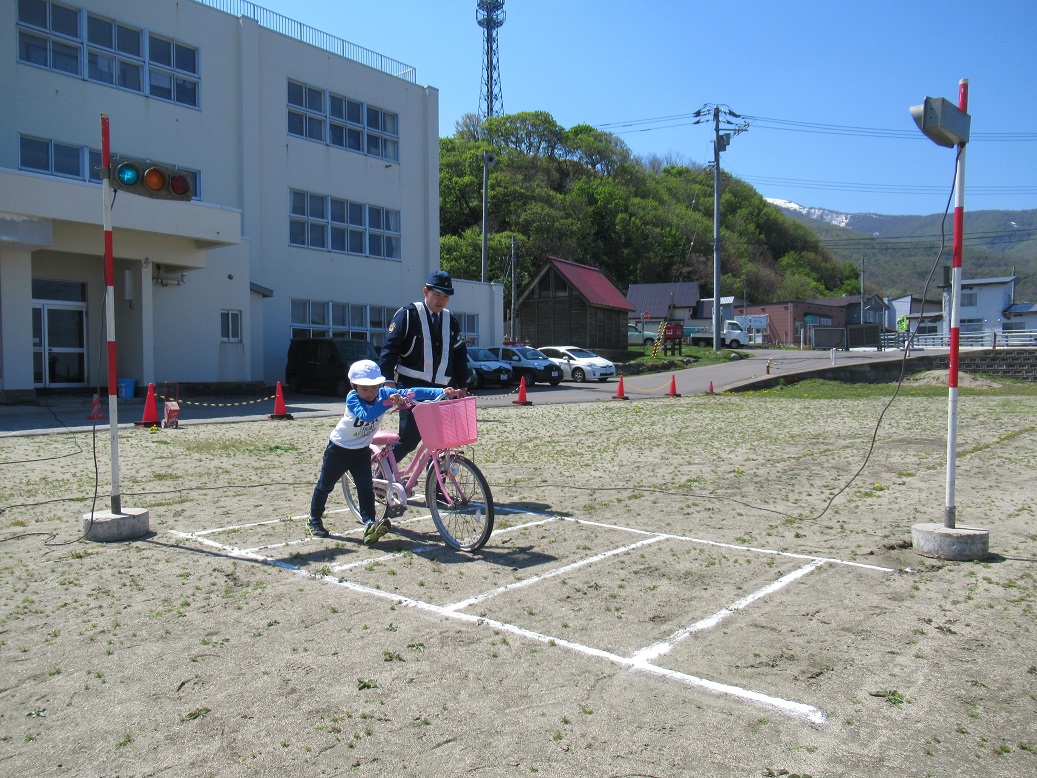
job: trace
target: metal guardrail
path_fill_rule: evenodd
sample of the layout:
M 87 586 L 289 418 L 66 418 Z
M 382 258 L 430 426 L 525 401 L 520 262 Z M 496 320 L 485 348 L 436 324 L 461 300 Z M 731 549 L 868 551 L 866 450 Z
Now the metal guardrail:
M 306 43 L 412 83 L 416 83 L 416 68 L 299 22 L 245 0 L 193 0 L 199 3 L 236 16 L 250 18 L 257 22 L 260 26 Z
M 963 348 L 1037 348 L 1037 330 L 1014 330 L 1001 332 L 991 331 L 967 332 L 960 333 L 959 346 Z M 950 335 L 937 334 L 915 335 L 911 339 L 911 347 L 916 348 L 950 348 Z M 904 347 L 908 337 L 907 332 L 883 333 L 882 343 L 883 349 L 899 349 Z

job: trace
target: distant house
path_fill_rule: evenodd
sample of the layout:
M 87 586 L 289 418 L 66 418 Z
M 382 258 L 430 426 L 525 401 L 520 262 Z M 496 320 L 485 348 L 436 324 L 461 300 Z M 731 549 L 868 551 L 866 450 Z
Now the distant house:
M 633 306 L 599 269 L 554 257 L 548 257 L 519 296 L 517 302 L 519 339 L 534 345 L 576 345 L 595 351 L 625 351 L 627 347 L 626 323 Z
M 831 328 L 840 328 L 846 325 L 846 307 L 821 304 L 815 301 L 787 301 L 770 303 L 762 305 L 749 305 L 744 308 L 744 315 L 762 323 L 764 344 L 773 345 L 812 345 L 811 331 L 814 327 Z
M 845 312 L 845 324 L 866 324 L 873 323 L 878 324 L 885 329 L 886 325 L 888 306 L 887 302 L 880 296 L 873 294 L 864 294 L 863 317 L 861 313 L 861 297 L 850 295 L 826 298 L 814 298 L 808 301 L 816 304 L 842 308 Z
M 1014 303 L 1004 311 L 1005 316 L 1002 325 L 1002 332 L 1008 332 L 1015 330 L 1037 330 L 1037 304 L 1031 303 Z
M 919 297 L 908 295 L 897 298 L 885 298 L 887 309 L 887 316 L 885 325 L 886 331 L 903 329 L 907 332 L 921 334 L 939 334 L 943 316 L 942 301 L 938 299 L 934 300 L 924 300 Z M 901 328 L 898 324 L 903 316 L 907 327 Z
M 677 283 L 631 284 L 625 296 L 634 309 L 627 314 L 630 320 L 644 320 L 653 324 L 662 321 L 682 321 L 694 318 L 699 301 L 699 282 L 678 282 Z
M 1037 329 L 1037 306 L 1027 303 L 1015 303 L 1014 298 L 1016 276 L 961 280 L 960 318 L 960 333 L 979 332 L 1002 332 Z M 949 335 L 952 286 L 945 284 L 940 287 L 943 291 L 943 334 Z

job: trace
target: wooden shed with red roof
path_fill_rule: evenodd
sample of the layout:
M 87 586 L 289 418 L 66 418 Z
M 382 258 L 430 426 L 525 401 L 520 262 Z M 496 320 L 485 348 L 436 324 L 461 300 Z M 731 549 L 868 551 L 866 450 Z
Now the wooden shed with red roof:
M 597 352 L 627 350 L 626 326 L 629 312 L 634 309 L 628 300 L 599 269 L 555 257 L 548 257 L 516 300 L 519 338 L 533 346 L 560 345 L 580 346 Z

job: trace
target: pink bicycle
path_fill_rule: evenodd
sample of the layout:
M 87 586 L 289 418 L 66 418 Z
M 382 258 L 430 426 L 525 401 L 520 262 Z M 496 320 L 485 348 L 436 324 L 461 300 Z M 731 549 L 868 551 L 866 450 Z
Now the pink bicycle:
M 460 449 L 477 441 L 476 405 L 474 397 L 419 403 L 411 406 L 422 440 L 410 463 L 401 473 L 391 447 L 399 438 L 398 434 L 385 431 L 376 432 L 371 448 L 372 469 L 377 519 L 402 516 L 420 478 L 424 477 L 424 499 L 438 530 L 448 545 L 458 550 L 477 551 L 488 541 L 494 525 L 494 505 L 488 483 L 479 468 Z M 343 493 L 352 513 L 360 520 L 359 502 L 352 477 L 348 472 L 342 479 Z

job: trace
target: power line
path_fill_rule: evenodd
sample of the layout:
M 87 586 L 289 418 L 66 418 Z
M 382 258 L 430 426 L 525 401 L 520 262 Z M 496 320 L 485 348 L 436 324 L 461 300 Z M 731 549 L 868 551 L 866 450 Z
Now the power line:
M 872 192 L 896 194 L 930 194 L 942 192 L 941 186 L 916 184 L 895 184 L 816 180 L 766 176 L 745 176 L 729 171 L 745 182 L 794 188 L 860 192 Z M 1037 194 L 1037 185 L 974 185 L 969 187 L 969 196 L 998 195 L 1026 195 Z
M 750 121 L 754 128 L 813 134 L 825 134 L 912 140 L 925 139 L 914 129 L 894 129 L 820 123 L 760 116 L 744 115 L 735 117 Z M 701 114 L 696 112 L 599 124 L 597 128 L 619 135 L 631 133 L 668 129 L 701 123 Z M 1037 132 L 971 132 L 970 142 L 1037 142 Z

